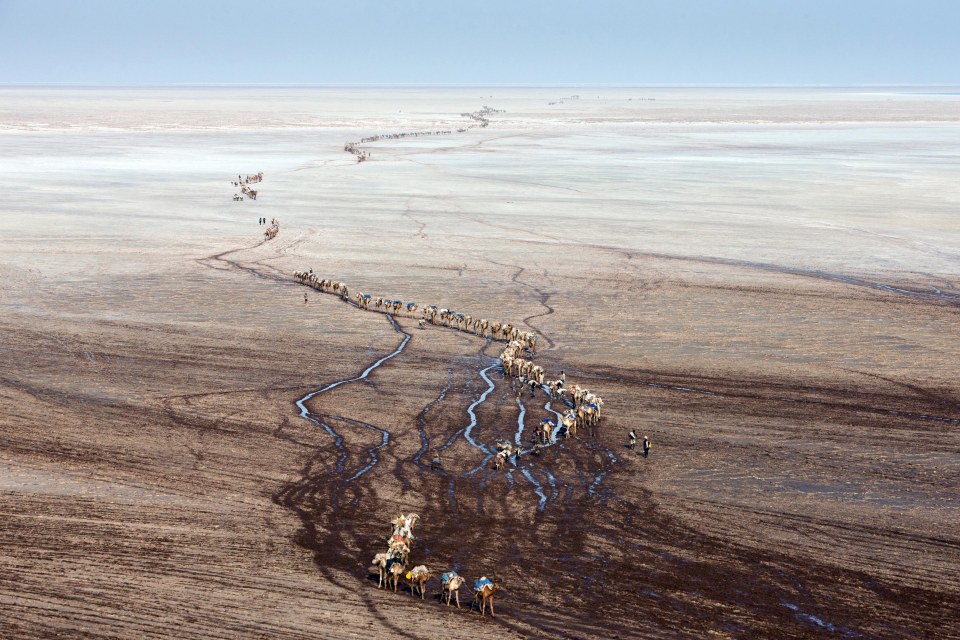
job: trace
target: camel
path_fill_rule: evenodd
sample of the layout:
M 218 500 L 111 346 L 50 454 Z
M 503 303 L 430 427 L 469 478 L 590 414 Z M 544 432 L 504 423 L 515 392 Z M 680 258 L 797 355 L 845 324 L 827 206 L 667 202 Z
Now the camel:
M 431 576 L 429 571 L 425 565 L 418 565 L 405 575 L 411 586 L 411 594 L 416 595 L 415 590 L 419 590 L 422 601 L 425 596 L 425 585 Z
M 388 576 L 386 567 L 388 562 L 395 557 L 391 553 L 387 552 L 388 553 L 379 553 L 374 556 L 373 560 L 373 564 L 376 568 L 379 574 L 379 579 L 378 588 L 382 588 L 387 581 Z
M 421 318 L 418 322 L 418 328 L 421 329 L 425 329 L 426 327 L 426 323 L 425 319 Z
M 592 435 L 595 435 L 595 427 L 598 423 L 598 409 L 597 405 L 590 403 L 582 405 L 578 410 L 577 414 L 582 424 L 589 427 Z
M 583 389 L 578 385 L 574 385 L 571 392 L 572 394 L 574 405 L 579 407 L 581 405 L 585 402 L 585 396 L 589 393 L 587 389 Z
M 408 316 L 412 318 L 417 310 L 417 306 L 416 302 L 411 302 L 406 304 L 406 309 Z
M 408 528 L 412 529 L 415 524 L 419 521 L 420 517 L 416 512 L 408 514 L 406 519 Z
M 577 415 L 573 413 L 568 413 L 562 417 L 561 422 L 566 431 L 567 437 L 571 436 L 576 436 L 577 430 Z
M 550 442 L 552 431 L 556 424 L 554 420 L 549 418 L 546 418 L 541 421 L 540 428 L 540 439 L 542 443 L 547 444 Z
M 523 340 L 531 353 L 535 353 L 536 349 L 536 344 L 537 338 L 536 334 L 531 332 L 527 332 L 523 338 Z
M 493 582 L 488 578 L 484 576 L 479 579 L 475 584 L 474 591 L 475 591 L 474 602 L 479 602 L 482 617 L 484 616 L 486 608 L 489 607 L 491 617 L 494 617 L 493 600 L 494 594 L 503 588 Z M 471 608 L 474 605 L 471 602 Z
M 403 575 L 405 568 L 405 564 L 401 559 L 393 558 L 387 562 L 386 570 L 388 575 L 388 587 L 390 583 L 392 583 L 394 592 L 396 593 L 402 575 Z
M 394 525 L 393 536 L 390 543 L 399 542 L 406 544 L 407 548 L 407 553 L 409 553 L 409 544 L 414 538 L 412 531 L 414 525 L 420 519 L 417 513 L 412 513 L 407 516 L 401 514 L 390 523 Z
M 389 552 L 400 561 L 405 564 L 406 561 L 410 553 L 410 548 L 409 544 L 398 536 L 393 538 L 388 545 Z
M 552 383 L 554 391 L 554 397 L 563 401 L 566 402 L 570 392 L 567 388 L 563 386 L 563 381 L 558 379 Z
M 455 572 L 451 571 L 444 573 L 441 577 L 441 603 L 445 598 L 448 607 L 452 597 L 456 599 L 457 607 L 460 608 L 459 597 L 459 590 L 465 580 Z
M 538 384 L 543 384 L 544 376 L 544 370 L 540 365 L 536 365 L 530 368 L 530 377 L 534 379 Z
M 595 412 L 595 421 L 599 422 L 601 415 L 601 411 L 603 404 L 602 398 L 593 393 L 587 393 L 583 401 L 587 404 L 592 404 L 596 407 Z
M 586 403 L 581 408 L 583 411 L 587 422 L 591 427 L 597 424 L 599 420 L 599 406 L 594 403 Z
M 505 449 L 497 454 L 494 459 L 494 468 L 497 472 L 501 470 L 505 464 L 509 456 L 508 450 Z

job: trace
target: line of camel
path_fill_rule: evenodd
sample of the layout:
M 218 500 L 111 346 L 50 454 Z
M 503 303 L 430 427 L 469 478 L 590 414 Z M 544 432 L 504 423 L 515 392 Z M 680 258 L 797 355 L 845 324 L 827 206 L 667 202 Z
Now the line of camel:
M 264 235 L 266 240 L 270 240 L 274 238 L 278 235 L 279 231 L 279 222 L 275 217 L 271 221 L 271 225 L 264 231 Z
M 453 134 L 452 130 L 420 131 L 378 134 L 362 138 L 358 141 L 344 143 L 344 151 L 355 155 L 358 163 L 368 160 L 371 156 L 369 152 L 361 147 L 361 145 L 389 139 L 400 139 L 410 137 L 439 136 Z M 485 106 L 476 112 L 460 113 L 461 116 L 472 120 L 476 123 L 465 127 L 457 128 L 456 133 L 462 133 L 475 127 L 486 128 L 491 122 L 486 116 L 496 113 L 504 113 L 505 111 Z
M 253 184 L 261 182 L 263 179 L 263 171 L 253 175 L 248 175 L 244 178 L 238 174 L 238 181 L 231 182 L 232 185 L 236 187 L 241 187 L 241 191 L 242 195 L 234 193 L 233 201 L 243 201 L 244 195 L 253 200 L 257 200 L 257 191 L 249 188 L 248 184 Z
M 428 322 L 433 325 L 471 332 L 480 337 L 509 342 L 498 357 L 505 375 L 509 376 L 519 399 L 526 388 L 533 394 L 540 388 L 551 398 L 561 400 L 569 410 L 560 417 L 558 436 L 575 438 L 580 427 L 589 428 L 594 436 L 599 423 L 604 402 L 600 396 L 578 385 L 567 387 L 565 374 L 562 370 L 558 379 L 545 381 L 545 372 L 542 366 L 534 364 L 531 359 L 536 350 L 537 336 L 535 332 L 522 330 L 507 322 L 491 321 L 432 305 L 421 307 L 416 303 L 382 298 L 358 291 L 351 297 L 349 287 L 343 282 L 321 278 L 310 269 L 306 271 L 294 271 L 294 277 L 298 282 L 321 292 L 336 295 L 360 309 L 415 318 L 419 315 L 418 326 L 423 330 Z M 552 418 L 544 418 L 534 439 L 533 454 L 539 454 L 541 447 L 550 444 L 557 424 Z M 498 452 L 492 463 L 496 470 L 501 469 L 511 456 L 519 457 L 525 451 L 498 438 L 496 445 Z
M 414 537 L 413 528 L 420 518 L 416 513 L 405 515 L 401 513 L 391 520 L 392 532 L 387 542 L 388 548 L 386 552 L 375 554 L 368 573 L 379 575 L 378 588 L 391 588 L 396 593 L 402 576 L 406 578 L 411 595 L 425 599 L 426 584 L 432 577 L 430 570 L 424 565 L 418 565 L 407 571 L 407 567 Z M 494 616 L 493 595 L 504 588 L 483 575 L 476 581 L 474 587 L 474 598 L 470 605 L 471 611 L 478 602 L 482 618 L 488 608 L 492 618 Z M 459 590 L 466 580 L 455 571 L 451 570 L 441 574 L 441 589 L 439 593 L 440 602 L 446 602 L 448 607 L 453 599 L 456 603 L 460 609 Z

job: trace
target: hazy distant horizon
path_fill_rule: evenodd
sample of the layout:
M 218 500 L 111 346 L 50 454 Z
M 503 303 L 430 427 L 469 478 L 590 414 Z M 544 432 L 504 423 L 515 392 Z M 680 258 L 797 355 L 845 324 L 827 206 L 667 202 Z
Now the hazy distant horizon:
M 8 83 L 0 82 L 0 88 L 89 88 L 95 89 L 204 88 L 401 88 L 427 88 L 432 89 L 455 88 L 507 88 L 520 89 L 525 88 L 538 89 L 561 88 L 676 89 L 680 88 L 699 89 L 869 89 L 960 88 L 960 83 L 873 84 L 764 84 L 706 83 L 698 84 L 676 83 L 522 83 L 227 83 L 114 83 L 28 82 Z
M 480 9 L 457 2 L 368 0 L 352 3 L 282 0 L 267 6 L 255 1 L 134 3 L 117 0 L 93 0 L 82 3 L 60 0 L 1 0 L 0 5 L 0 56 L 9 63 L 0 69 L 0 84 L 162 85 L 401 86 L 733 86 L 760 87 L 935 86 L 960 84 L 960 42 L 953 29 L 960 21 L 960 4 L 942 0 L 847 0 L 833 3 L 784 0 L 596 0 L 590 3 L 577 0 L 488 0 Z

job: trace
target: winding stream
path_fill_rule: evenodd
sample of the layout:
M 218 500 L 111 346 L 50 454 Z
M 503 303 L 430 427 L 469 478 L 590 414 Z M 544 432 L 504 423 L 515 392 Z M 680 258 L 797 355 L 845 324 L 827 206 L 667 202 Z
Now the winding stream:
M 402 352 L 411 338 L 409 334 L 403 331 L 393 317 L 388 315 L 388 319 L 395 331 L 404 336 L 402 341 L 393 352 L 377 360 L 357 376 L 333 382 L 307 394 L 295 402 L 301 417 L 322 428 L 334 438 L 334 443 L 339 452 L 337 467 L 337 473 L 343 473 L 348 455 L 343 438 L 328 424 L 327 420 L 339 420 L 347 423 L 365 427 L 378 432 L 383 436 L 380 444 L 368 450 L 370 462 L 345 482 L 351 483 L 374 467 L 379 459 L 376 452 L 389 443 L 389 433 L 385 430 L 370 424 L 355 419 L 337 416 L 329 416 L 324 420 L 320 414 L 312 414 L 306 403 L 313 398 L 338 387 L 342 385 L 364 380 L 376 369 Z

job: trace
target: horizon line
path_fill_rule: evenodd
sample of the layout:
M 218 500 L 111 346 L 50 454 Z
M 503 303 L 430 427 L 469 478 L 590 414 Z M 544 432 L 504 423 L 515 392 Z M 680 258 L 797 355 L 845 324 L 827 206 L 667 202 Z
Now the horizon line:
M 764 83 L 760 84 L 744 83 L 248 83 L 100 83 L 78 82 L 0 82 L 0 88 L 101 88 L 108 89 L 139 88 L 143 89 L 182 88 L 619 88 L 627 89 L 686 88 L 794 88 L 798 89 L 847 88 L 928 88 L 960 87 L 960 83 L 910 83 L 824 84 Z

